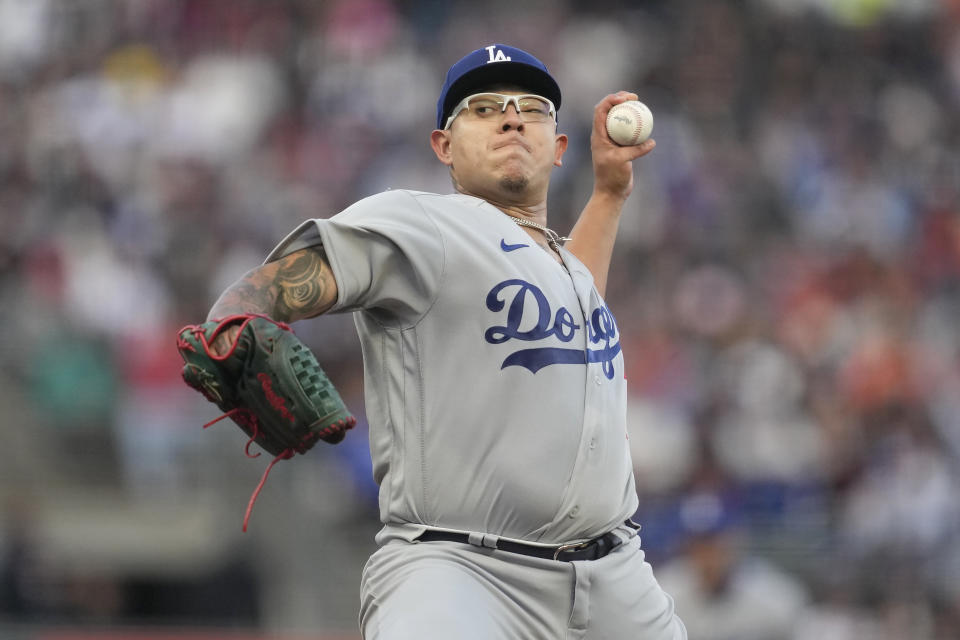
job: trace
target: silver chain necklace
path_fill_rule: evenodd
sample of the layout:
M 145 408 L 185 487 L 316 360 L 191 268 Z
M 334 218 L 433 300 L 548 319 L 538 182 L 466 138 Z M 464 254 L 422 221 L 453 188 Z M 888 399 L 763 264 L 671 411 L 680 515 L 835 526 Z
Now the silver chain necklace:
M 561 236 L 559 234 L 543 225 L 528 220 L 508 215 L 506 215 L 518 225 L 537 229 L 544 233 L 547 237 L 547 243 L 553 250 L 559 252 L 559 246 L 562 246 L 565 242 L 570 240 L 570 238 Z

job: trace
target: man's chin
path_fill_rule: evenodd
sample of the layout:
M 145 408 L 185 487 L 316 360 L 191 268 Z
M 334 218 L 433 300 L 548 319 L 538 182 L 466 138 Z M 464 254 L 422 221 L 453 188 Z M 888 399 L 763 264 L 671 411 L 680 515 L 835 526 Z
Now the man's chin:
M 504 192 L 515 194 L 525 193 L 529 185 L 529 179 L 525 176 L 507 175 L 500 178 L 499 185 Z

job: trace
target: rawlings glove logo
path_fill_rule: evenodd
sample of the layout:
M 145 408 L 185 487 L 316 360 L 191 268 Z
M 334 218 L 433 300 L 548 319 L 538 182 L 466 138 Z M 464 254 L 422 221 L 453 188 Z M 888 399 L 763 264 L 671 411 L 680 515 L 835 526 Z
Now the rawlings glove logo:
M 278 412 L 280 416 L 286 419 L 292 424 L 296 424 L 296 419 L 286 406 L 285 400 L 274 391 L 271 379 L 266 373 L 261 372 L 257 374 L 257 380 L 261 383 L 261 387 L 269 404 Z
M 491 289 L 486 298 L 486 306 L 490 311 L 500 312 L 507 308 L 506 324 L 492 326 L 485 331 L 484 338 L 489 344 L 500 344 L 513 340 L 536 342 L 554 338 L 562 343 L 570 343 L 581 329 L 568 309 L 561 306 L 554 312 L 544 292 L 534 285 L 521 279 L 511 279 L 502 282 Z M 504 359 L 501 369 L 511 366 L 521 366 L 535 373 L 544 367 L 556 364 L 583 364 L 601 362 L 604 374 L 609 380 L 614 378 L 614 360 L 620 352 L 619 334 L 614 317 L 605 305 L 592 310 L 586 327 L 588 344 L 597 347 L 585 349 L 554 347 L 537 347 L 522 349 L 512 353 Z M 525 327 L 530 324 L 529 316 L 534 318 L 533 326 Z M 523 322 L 525 313 L 528 317 L 527 323 Z

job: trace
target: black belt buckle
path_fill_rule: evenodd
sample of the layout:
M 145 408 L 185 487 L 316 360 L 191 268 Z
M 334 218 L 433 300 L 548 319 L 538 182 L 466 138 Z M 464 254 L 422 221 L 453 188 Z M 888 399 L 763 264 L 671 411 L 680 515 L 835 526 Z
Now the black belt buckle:
M 585 542 L 572 544 L 561 545 L 554 551 L 553 558 L 554 561 L 560 560 L 559 555 L 562 553 L 580 551 L 585 549 L 596 542 L 595 540 Z
M 563 545 L 556 549 L 553 556 L 553 560 L 567 560 L 559 557 L 561 553 L 570 553 L 576 556 L 568 560 L 596 560 L 607 555 L 623 543 L 624 540 L 611 531 L 599 537 L 587 542 Z

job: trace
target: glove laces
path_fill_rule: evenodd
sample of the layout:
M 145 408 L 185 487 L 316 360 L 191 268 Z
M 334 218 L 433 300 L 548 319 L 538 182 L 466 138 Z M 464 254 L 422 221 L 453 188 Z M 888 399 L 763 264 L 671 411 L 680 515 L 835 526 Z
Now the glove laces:
M 253 507 L 261 491 L 265 485 L 269 475 L 274 466 L 278 461 L 289 459 L 295 455 L 294 449 L 288 448 L 278 454 L 273 459 L 266 468 L 260 481 L 254 490 L 250 498 L 246 509 L 242 528 L 243 532 L 247 532 L 248 523 L 251 516 Z M 248 457 L 257 457 L 259 453 L 253 456 Z
M 258 421 L 255 414 L 247 409 L 237 407 L 202 425 L 204 429 L 228 417 L 246 424 L 250 429 L 250 436 L 243 450 L 247 458 L 255 458 L 261 456 L 260 452 L 251 454 L 250 445 L 254 443 L 259 435 Z M 288 447 L 275 456 L 264 471 L 260 481 L 254 490 L 248 502 L 244 516 L 242 530 L 246 532 L 255 502 L 266 483 L 268 477 L 274 466 L 278 461 L 292 458 L 297 452 L 294 448 Z M 308 434 L 307 438 L 314 437 L 314 434 Z

